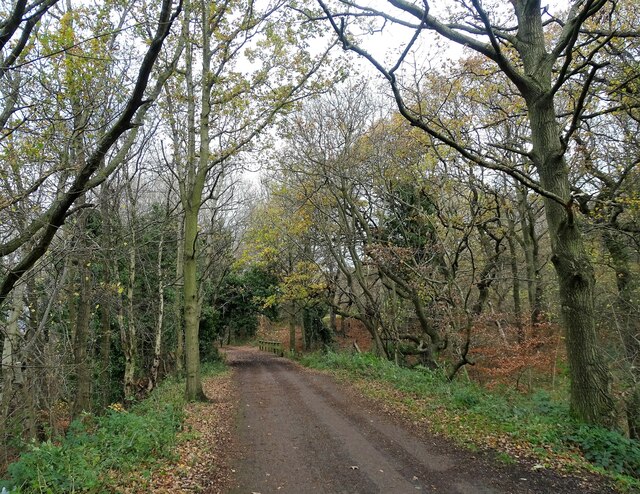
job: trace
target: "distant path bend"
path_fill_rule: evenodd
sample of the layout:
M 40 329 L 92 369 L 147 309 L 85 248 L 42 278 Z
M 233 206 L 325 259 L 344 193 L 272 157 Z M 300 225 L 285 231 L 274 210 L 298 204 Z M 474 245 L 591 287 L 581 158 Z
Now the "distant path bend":
M 547 470 L 534 472 L 522 467 L 514 467 L 491 464 L 490 455 L 465 451 L 438 437 L 419 437 L 388 416 L 375 410 L 375 406 L 339 384 L 329 376 L 304 369 L 286 359 L 245 347 L 228 347 L 226 351 L 228 362 L 234 370 L 234 379 L 239 397 L 238 438 L 240 457 L 236 465 L 236 486 L 231 492 L 238 494 L 373 493 L 396 494 L 427 492 L 471 494 L 506 493 L 603 493 L 602 486 L 596 487 L 575 478 L 565 478 Z

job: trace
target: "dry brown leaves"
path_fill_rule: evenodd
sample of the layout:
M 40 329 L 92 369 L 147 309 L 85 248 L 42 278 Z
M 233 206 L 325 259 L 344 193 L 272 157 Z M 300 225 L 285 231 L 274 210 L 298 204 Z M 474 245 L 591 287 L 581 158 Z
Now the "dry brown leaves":
M 185 423 L 176 450 L 176 459 L 163 465 L 161 468 L 155 469 L 149 480 L 143 485 L 139 485 L 128 491 L 133 494 L 152 492 L 177 494 L 198 493 L 227 493 L 231 480 L 232 471 L 230 465 L 234 424 L 234 409 L 235 397 L 231 381 L 231 372 L 207 378 L 203 382 L 204 391 L 210 401 L 205 403 L 191 403 L 185 409 Z

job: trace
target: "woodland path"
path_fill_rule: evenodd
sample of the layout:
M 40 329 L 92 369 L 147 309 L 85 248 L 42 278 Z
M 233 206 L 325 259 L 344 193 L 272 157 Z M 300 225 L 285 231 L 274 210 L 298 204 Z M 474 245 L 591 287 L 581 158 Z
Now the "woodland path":
M 235 465 L 235 482 L 231 492 L 235 494 L 267 493 L 384 493 L 395 494 L 425 492 L 481 494 L 486 493 L 595 493 L 613 492 L 574 477 L 563 477 L 549 470 L 533 471 L 525 465 L 506 466 L 494 463 L 492 453 L 473 453 L 462 449 L 441 438 L 417 431 L 378 410 L 375 404 L 324 374 L 305 369 L 286 359 L 245 347 L 226 348 L 227 359 L 234 372 L 234 380 L 239 399 L 237 428 L 238 458 Z

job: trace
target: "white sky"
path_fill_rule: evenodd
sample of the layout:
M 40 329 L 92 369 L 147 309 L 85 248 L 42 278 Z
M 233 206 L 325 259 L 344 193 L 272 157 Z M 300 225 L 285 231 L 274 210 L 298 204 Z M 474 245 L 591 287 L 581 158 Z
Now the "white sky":
M 383 32 L 368 33 L 357 40 L 362 46 L 388 69 L 393 65 L 413 34 L 411 29 L 387 23 Z M 458 44 L 444 40 L 431 32 L 424 31 L 414 49 L 415 53 L 414 57 L 407 57 L 407 62 L 417 65 L 417 69 L 425 72 L 429 70 L 438 70 L 445 61 L 455 61 L 462 57 L 464 52 L 463 47 Z M 348 60 L 348 69 L 351 77 L 363 77 L 381 82 L 380 87 L 384 88 L 391 99 L 388 88 L 382 77 L 368 61 L 352 52 L 344 53 Z M 438 2 L 431 2 L 431 12 L 435 15 L 445 18 L 447 9 L 457 3 L 450 0 Z M 569 0 L 550 0 L 544 4 L 549 12 L 556 14 L 568 8 Z M 383 0 L 370 0 L 360 4 L 398 15 L 396 10 Z M 488 7 L 492 5 L 504 6 L 506 16 L 513 13 L 511 3 L 500 0 L 485 0 L 484 5 Z M 262 172 L 258 169 L 245 172 L 244 179 L 253 184 L 259 183 Z M 327 39 L 335 36 L 328 23 L 326 23 Z M 335 51 L 343 51 L 338 45 Z M 416 68 L 411 66 L 412 71 Z

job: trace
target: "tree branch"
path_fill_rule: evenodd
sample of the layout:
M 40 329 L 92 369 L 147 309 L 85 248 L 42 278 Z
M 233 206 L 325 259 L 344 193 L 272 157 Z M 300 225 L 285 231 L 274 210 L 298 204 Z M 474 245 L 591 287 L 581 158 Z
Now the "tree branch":
M 42 234 L 36 244 L 15 266 L 9 269 L 0 286 L 0 304 L 2 304 L 22 275 L 34 265 L 38 259 L 44 255 L 57 231 L 64 222 L 68 211 L 76 200 L 84 191 L 87 184 L 109 150 L 116 142 L 121 135 L 133 127 L 132 122 L 138 109 L 145 104 L 144 94 L 155 63 L 160 53 L 164 41 L 168 35 L 171 27 L 182 8 L 182 0 L 178 2 L 176 9 L 172 14 L 172 0 L 163 0 L 156 34 L 151 42 L 139 69 L 136 83 L 123 112 L 113 125 L 100 140 L 95 150 L 88 158 L 84 166 L 77 175 L 68 189 L 53 203 L 45 214 L 33 222 L 29 231 L 34 231 L 31 236 L 42 228 Z M 21 235 L 22 242 L 11 241 L 0 248 L 0 256 L 5 255 L 18 249 L 26 240 Z

